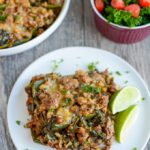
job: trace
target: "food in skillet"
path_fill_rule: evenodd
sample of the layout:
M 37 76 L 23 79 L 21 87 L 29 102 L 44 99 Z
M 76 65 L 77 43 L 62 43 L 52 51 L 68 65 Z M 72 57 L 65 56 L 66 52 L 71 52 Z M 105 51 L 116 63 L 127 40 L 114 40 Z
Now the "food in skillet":
M 53 23 L 59 14 L 63 5 L 64 1 L 65 0 L 0 0 L 0 49 L 5 48 L 12 47 L 26 42 L 41 34 L 43 32 Z
M 150 0 L 95 0 L 95 5 L 97 9 L 108 21 L 119 25 L 131 27 L 134 27 L 147 24 L 150 23 Z
M 97 70 L 86 72 L 82 70 L 78 70 L 74 75 L 65 76 L 55 73 L 46 74 L 33 77 L 30 83 L 26 88 L 26 91 L 28 95 L 27 105 L 28 111 L 31 116 L 30 122 L 28 120 L 27 127 L 31 129 L 33 140 L 42 144 L 48 145 L 59 150 L 71 149 L 96 150 L 100 149 L 109 150 L 112 144 L 114 137 L 114 122 L 112 114 L 109 109 L 108 104 L 111 97 L 117 90 L 116 85 L 113 80 L 113 77 L 109 74 L 108 70 L 101 72 Z

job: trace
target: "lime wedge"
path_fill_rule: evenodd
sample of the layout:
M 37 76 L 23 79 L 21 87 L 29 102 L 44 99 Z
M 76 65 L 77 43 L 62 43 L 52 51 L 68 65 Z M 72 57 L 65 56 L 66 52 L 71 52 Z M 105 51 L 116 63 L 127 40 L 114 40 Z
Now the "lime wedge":
M 126 109 L 130 106 L 135 104 L 140 101 L 141 97 L 141 93 L 140 92 L 136 87 L 131 86 L 127 86 L 121 89 L 121 90 L 117 92 L 111 97 L 109 105 L 110 109 L 112 112 L 114 114 L 118 112 L 122 111 Z
M 128 133 L 130 128 L 134 122 L 137 116 L 138 109 L 136 108 L 138 108 L 137 105 L 132 105 L 134 106 L 131 106 L 127 109 L 123 111 L 118 113 L 115 120 L 115 130 L 116 140 L 120 143 L 127 137 L 127 133 Z

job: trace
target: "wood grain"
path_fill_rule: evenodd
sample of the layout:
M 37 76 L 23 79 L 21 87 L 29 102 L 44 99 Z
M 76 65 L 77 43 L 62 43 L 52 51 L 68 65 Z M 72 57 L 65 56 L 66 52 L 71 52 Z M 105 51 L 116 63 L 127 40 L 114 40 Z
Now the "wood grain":
M 130 45 L 117 44 L 108 40 L 99 33 L 95 27 L 93 16 L 89 0 L 72 0 L 69 11 L 64 21 L 57 31 L 52 35 L 48 39 L 38 46 L 30 51 L 20 54 L 12 56 L 6 57 L 1 57 L 0 60 L 0 150 L 16 150 L 11 140 L 8 130 L 6 113 L 7 109 L 7 101 L 13 85 L 20 74 L 29 64 L 39 57 L 49 52 L 62 47 L 75 46 L 85 46 L 96 47 L 104 49 L 114 53 L 119 56 L 123 58 L 133 66 L 141 75 L 145 80 L 150 89 L 150 76 L 149 78 L 150 70 L 150 37 L 139 43 Z M 145 150 L 150 150 L 150 141 L 146 146 Z

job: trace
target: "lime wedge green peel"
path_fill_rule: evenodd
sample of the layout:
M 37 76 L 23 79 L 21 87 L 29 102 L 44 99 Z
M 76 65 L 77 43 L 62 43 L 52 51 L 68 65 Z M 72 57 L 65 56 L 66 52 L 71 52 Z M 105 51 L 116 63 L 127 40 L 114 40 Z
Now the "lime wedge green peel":
M 128 133 L 130 128 L 134 122 L 137 116 L 138 109 L 137 105 L 134 105 L 125 110 L 121 112 L 116 115 L 115 124 L 115 128 L 116 140 L 120 143 L 127 137 L 127 133 Z
M 129 86 L 127 86 L 123 88 L 119 91 L 114 94 L 110 100 L 109 106 L 111 111 L 112 111 L 113 114 L 117 114 L 115 113 L 122 111 L 126 109 L 130 106 L 135 104 L 140 101 L 141 97 L 141 93 L 140 93 L 139 89 L 135 88 L 137 87 Z

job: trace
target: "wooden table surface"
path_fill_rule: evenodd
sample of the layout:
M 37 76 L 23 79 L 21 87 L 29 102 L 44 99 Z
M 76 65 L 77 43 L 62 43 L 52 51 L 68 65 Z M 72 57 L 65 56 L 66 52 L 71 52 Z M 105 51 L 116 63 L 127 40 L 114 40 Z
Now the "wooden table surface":
M 104 49 L 108 51 L 112 52 L 121 57 L 131 64 L 141 75 L 144 79 L 150 88 L 150 37 L 139 43 L 130 45 L 117 44 L 108 40 L 104 37 L 96 30 L 93 18 L 89 0 L 71 0 L 71 3 L 69 11 L 65 19 L 61 25 L 53 35 L 52 35 L 45 41 L 39 45 L 35 48 L 31 50 L 20 54 L 7 57 L 1 57 L 0 60 L 0 150 L 14 150 L 16 149 L 13 144 L 9 134 L 7 122 L 7 106 L 9 95 L 14 84 L 16 80 L 22 71 L 32 62 L 39 57 L 49 52 L 59 48 L 71 46 L 85 46 L 96 47 Z M 146 150 L 150 150 L 150 140 L 145 149 Z M 18 134 L 20 133 L 15 133 Z

